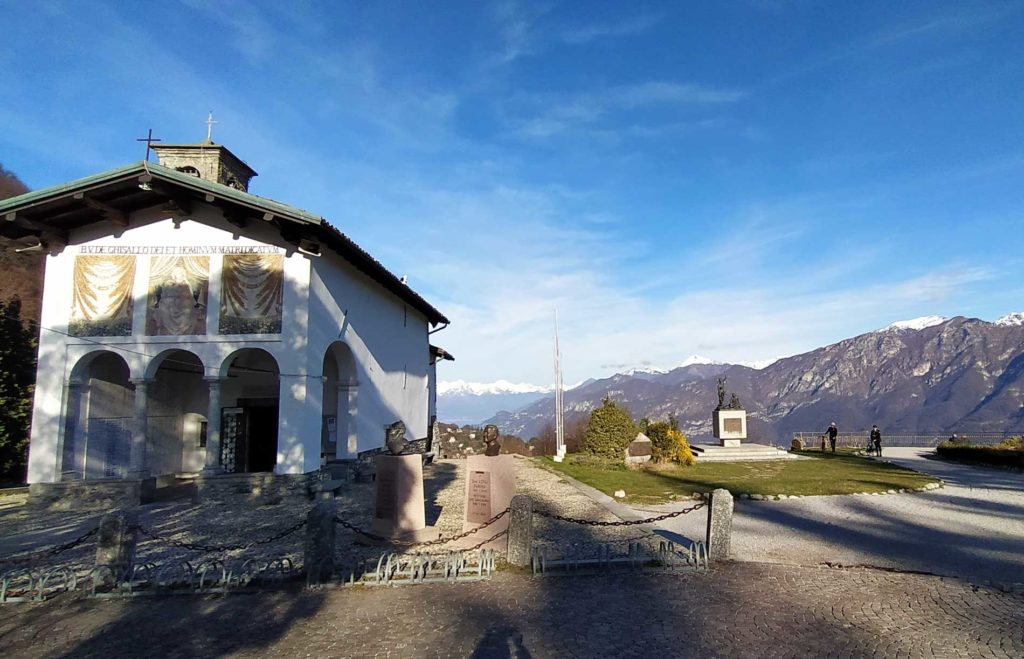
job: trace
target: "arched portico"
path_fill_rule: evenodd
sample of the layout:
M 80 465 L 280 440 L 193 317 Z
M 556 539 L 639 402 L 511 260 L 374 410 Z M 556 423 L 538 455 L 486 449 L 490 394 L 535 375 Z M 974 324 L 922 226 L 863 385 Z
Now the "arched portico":
M 82 356 L 72 369 L 67 385 L 64 403 L 63 445 L 60 452 L 60 470 L 64 478 L 83 479 L 124 478 L 142 457 L 133 451 L 134 413 L 136 390 L 130 378 L 130 368 L 124 357 L 110 350 L 97 350 Z
M 276 359 L 268 351 L 258 348 L 243 348 L 229 355 L 221 365 L 218 392 L 220 407 L 219 442 L 220 455 L 219 468 L 228 473 L 273 471 L 278 461 L 279 397 L 280 372 Z
M 323 422 L 321 438 L 321 451 L 329 459 L 336 457 L 354 458 L 359 450 L 356 431 L 356 420 L 358 384 L 356 365 L 352 351 L 344 342 L 336 341 L 329 346 L 325 353 L 323 361 L 323 383 L 322 406 Z
M 197 355 L 182 349 L 171 349 L 160 353 L 147 367 L 147 438 L 146 468 L 153 475 L 200 471 L 205 463 L 205 426 L 208 407 L 208 395 L 204 375 L 204 365 Z

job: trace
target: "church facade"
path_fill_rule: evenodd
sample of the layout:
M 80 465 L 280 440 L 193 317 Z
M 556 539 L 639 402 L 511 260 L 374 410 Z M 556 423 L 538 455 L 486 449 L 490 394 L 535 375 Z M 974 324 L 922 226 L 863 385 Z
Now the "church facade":
M 248 193 L 248 182 L 256 173 L 221 145 L 154 145 L 161 165 L 145 161 L 0 202 L 3 234 L 47 252 L 28 476 L 30 484 L 78 480 L 141 479 L 172 474 L 268 472 L 296 475 L 317 470 L 326 460 L 350 458 L 383 444 L 385 426 L 401 419 L 414 439 L 428 435 L 433 413 L 436 362 L 451 356 L 428 343 L 430 333 L 449 324 L 442 314 L 322 217 Z

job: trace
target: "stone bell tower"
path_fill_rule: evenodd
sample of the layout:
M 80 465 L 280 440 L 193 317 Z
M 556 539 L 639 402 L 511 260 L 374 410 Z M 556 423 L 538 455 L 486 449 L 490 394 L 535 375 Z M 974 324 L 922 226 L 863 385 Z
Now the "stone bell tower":
M 243 191 L 248 191 L 249 181 L 258 174 L 245 163 L 226 148 L 208 139 L 199 144 L 153 144 L 151 148 L 156 152 L 159 164 L 196 177 L 231 187 Z

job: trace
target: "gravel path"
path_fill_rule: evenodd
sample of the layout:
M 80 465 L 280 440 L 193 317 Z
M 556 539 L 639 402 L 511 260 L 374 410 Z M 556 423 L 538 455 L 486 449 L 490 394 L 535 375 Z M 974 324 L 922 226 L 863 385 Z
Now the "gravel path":
M 945 479 L 945 487 L 927 492 L 892 495 L 821 496 L 765 502 L 736 500 L 732 542 L 734 559 L 809 565 L 825 563 L 872 566 L 920 571 L 998 583 L 1024 583 L 1024 474 L 964 465 L 931 458 L 929 449 L 885 448 L 885 460 Z M 691 538 L 704 539 L 703 519 L 684 518 L 663 527 Z M 644 511 L 678 509 L 679 503 L 656 507 L 645 507 Z

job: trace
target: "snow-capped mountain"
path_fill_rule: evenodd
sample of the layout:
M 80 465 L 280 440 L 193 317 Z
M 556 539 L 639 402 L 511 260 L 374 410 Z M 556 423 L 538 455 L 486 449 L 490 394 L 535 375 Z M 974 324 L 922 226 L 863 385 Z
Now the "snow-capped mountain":
M 442 381 L 437 384 L 437 392 L 439 396 L 454 396 L 458 395 L 469 396 L 480 396 L 487 395 L 547 393 L 553 391 L 553 386 L 541 386 L 525 383 L 513 383 L 506 380 L 500 380 L 489 383 L 472 382 L 460 380 Z
M 694 354 L 682 361 L 676 368 L 680 368 L 698 364 L 720 365 L 725 363 Z
M 941 324 L 950 319 L 948 317 L 936 315 L 928 315 L 906 320 L 896 321 L 879 330 L 879 332 L 900 331 L 919 331 L 926 328 Z
M 1019 326 L 1024 325 L 1024 312 L 1015 312 L 1003 316 L 994 321 L 994 325 L 1007 326 Z

